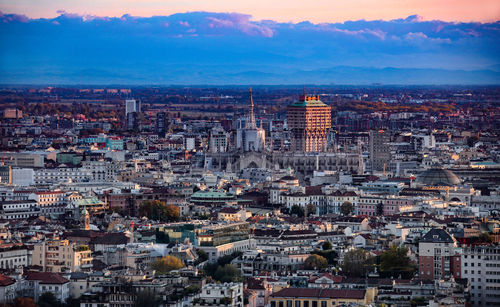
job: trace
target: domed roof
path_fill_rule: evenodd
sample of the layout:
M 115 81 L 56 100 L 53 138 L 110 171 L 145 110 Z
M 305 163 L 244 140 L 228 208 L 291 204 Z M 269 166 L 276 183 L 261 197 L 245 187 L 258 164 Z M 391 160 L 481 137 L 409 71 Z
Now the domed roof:
M 416 182 L 423 185 L 428 186 L 451 186 L 460 184 L 460 180 L 452 171 L 441 168 L 432 168 L 425 171 L 418 176 Z

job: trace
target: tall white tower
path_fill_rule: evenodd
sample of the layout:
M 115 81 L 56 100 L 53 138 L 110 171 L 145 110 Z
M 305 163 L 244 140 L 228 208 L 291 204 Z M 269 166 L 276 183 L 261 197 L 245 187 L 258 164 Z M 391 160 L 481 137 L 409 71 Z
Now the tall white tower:
M 257 127 L 255 118 L 254 109 L 254 104 L 252 94 L 252 88 L 250 88 L 249 114 L 245 127 L 237 130 L 237 148 L 246 152 L 249 151 L 260 151 L 264 150 L 265 146 L 265 130 Z

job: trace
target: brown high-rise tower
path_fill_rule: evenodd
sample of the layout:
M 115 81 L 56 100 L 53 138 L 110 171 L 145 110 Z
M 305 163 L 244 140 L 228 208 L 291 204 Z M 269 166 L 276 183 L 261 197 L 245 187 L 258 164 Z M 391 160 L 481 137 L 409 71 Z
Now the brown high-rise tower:
M 327 143 L 327 139 L 331 126 L 331 107 L 325 104 L 319 99 L 319 95 L 302 95 L 299 100 L 288 107 L 287 118 L 287 125 L 291 132 L 292 151 L 303 152 L 321 152 L 326 151 Z

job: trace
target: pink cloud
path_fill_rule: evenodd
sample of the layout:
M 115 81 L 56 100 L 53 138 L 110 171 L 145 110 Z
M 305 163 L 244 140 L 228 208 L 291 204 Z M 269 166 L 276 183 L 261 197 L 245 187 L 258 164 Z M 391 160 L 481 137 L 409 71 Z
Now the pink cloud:
M 179 23 L 178 21 L 179 25 L 186 27 L 190 27 L 190 26 L 189 22 L 185 21 L 179 21 Z
M 18 22 L 25 23 L 29 22 L 30 19 L 25 15 L 14 14 L 10 14 L 4 15 L 1 11 L 0 14 L 0 19 L 1 17 L 4 23 L 13 22 Z

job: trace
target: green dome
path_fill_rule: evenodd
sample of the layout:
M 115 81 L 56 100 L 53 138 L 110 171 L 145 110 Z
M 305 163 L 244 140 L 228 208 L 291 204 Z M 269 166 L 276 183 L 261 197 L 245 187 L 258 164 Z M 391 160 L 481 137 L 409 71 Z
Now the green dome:
M 427 186 L 451 186 L 458 185 L 462 182 L 460 180 L 452 171 L 441 168 L 432 168 L 425 171 L 418 176 L 416 182 L 422 185 Z

